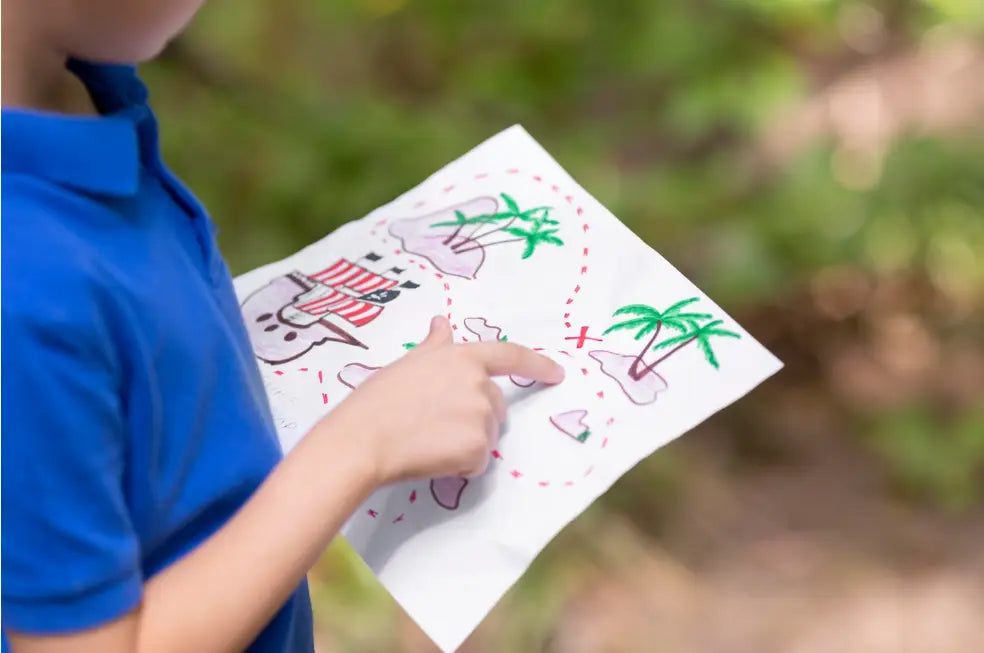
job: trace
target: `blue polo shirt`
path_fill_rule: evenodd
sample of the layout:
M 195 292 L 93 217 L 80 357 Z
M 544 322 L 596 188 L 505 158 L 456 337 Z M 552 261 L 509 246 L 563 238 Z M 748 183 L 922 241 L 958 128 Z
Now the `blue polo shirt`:
M 183 556 L 221 527 L 252 494 L 282 456 L 226 265 L 216 247 L 213 225 L 195 199 L 164 167 L 159 157 L 157 125 L 133 68 L 72 63 L 70 67 L 88 87 L 102 116 L 82 117 L 3 109 L 2 118 L 2 214 L 0 234 L 2 431 L 0 537 L 3 628 L 26 633 L 61 633 L 98 626 L 137 607 L 145 581 Z M 307 586 L 303 582 L 248 650 L 252 652 L 313 651 L 312 621 Z

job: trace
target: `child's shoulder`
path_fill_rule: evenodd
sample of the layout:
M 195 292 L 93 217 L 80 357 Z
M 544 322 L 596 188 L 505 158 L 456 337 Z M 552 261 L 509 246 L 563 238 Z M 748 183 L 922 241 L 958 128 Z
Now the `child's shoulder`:
M 93 326 L 106 309 L 113 285 L 100 249 L 81 226 L 92 216 L 84 196 L 67 195 L 49 182 L 28 176 L 4 174 L 2 184 L 2 203 L 0 277 L 4 326 L 34 328 L 59 326 L 79 330 Z

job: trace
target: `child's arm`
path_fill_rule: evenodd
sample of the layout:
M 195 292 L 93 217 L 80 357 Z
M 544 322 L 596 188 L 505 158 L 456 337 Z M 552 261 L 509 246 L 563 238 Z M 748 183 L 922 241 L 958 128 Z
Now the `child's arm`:
M 372 377 L 308 434 L 282 462 L 232 520 L 191 553 L 146 582 L 142 602 L 135 611 L 107 625 L 74 635 L 35 637 L 8 633 L 14 653 L 98 653 L 176 651 L 216 652 L 242 650 L 271 619 L 351 513 L 376 486 L 404 478 L 459 474 L 472 475 L 483 472 L 505 411 L 502 395 L 489 376 L 514 374 L 548 383 L 559 383 L 564 373 L 558 365 L 531 351 L 508 343 L 452 344 L 449 324 L 437 317 L 427 340 L 399 361 Z

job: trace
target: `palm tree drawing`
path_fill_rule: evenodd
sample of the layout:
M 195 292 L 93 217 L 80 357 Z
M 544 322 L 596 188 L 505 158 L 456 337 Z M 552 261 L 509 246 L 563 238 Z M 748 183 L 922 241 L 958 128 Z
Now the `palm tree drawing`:
M 486 249 L 492 246 L 525 241 L 525 247 L 521 258 L 525 259 L 530 257 L 539 245 L 544 244 L 561 246 L 565 243 L 555 235 L 559 229 L 544 229 L 545 226 L 560 224 L 555 220 L 548 218 L 552 207 L 542 206 L 522 210 L 514 198 L 505 193 L 499 193 L 507 210 L 467 217 L 459 210 L 455 210 L 455 220 L 433 223 L 430 227 L 456 227 L 441 243 L 447 245 L 458 255 L 478 249 Z M 512 236 L 511 238 L 489 241 L 488 237 L 500 232 Z M 461 238 L 455 243 L 464 228 L 471 225 L 476 227 L 466 236 Z M 512 226 L 518 221 L 529 227 Z M 482 231 L 486 225 L 493 225 L 492 229 Z
M 696 296 L 676 302 L 662 311 L 644 304 L 631 304 L 619 308 L 613 316 L 625 315 L 633 317 L 611 325 L 604 333 L 635 330 L 635 341 L 649 336 L 641 351 L 635 354 L 621 354 L 604 350 L 596 350 L 589 353 L 601 366 L 602 372 L 616 381 L 630 400 L 639 405 L 651 403 L 656 400 L 657 395 L 668 387 L 666 380 L 654 370 L 666 360 L 695 341 L 704 355 L 705 360 L 716 369 L 720 367 L 711 340 L 719 337 L 740 338 L 740 334 L 721 328 L 722 320 L 713 318 L 712 314 L 691 310 L 690 306 L 699 300 Z M 659 351 L 663 354 L 650 363 L 645 362 L 649 351 Z M 664 329 L 676 332 L 662 340 L 658 340 Z
M 715 368 L 719 370 L 719 363 L 710 342 L 711 337 L 721 337 L 740 338 L 740 334 L 717 327 L 724 322 L 719 319 L 699 325 L 695 322 L 689 322 L 690 329 L 681 334 L 662 341 L 654 346 L 653 351 L 673 347 L 669 351 L 648 366 L 647 371 L 653 369 L 676 352 L 692 342 L 697 342 L 707 362 Z
M 389 221 L 388 233 L 399 240 L 404 251 L 425 258 L 442 273 L 474 280 L 485 261 L 488 248 L 503 245 L 522 245 L 521 256 L 524 260 L 547 246 L 564 246 L 559 231 L 559 221 L 551 216 L 556 207 L 546 206 L 522 207 L 513 196 L 503 192 L 495 196 L 475 197 L 424 215 Z
M 639 304 L 626 305 L 615 311 L 614 316 L 625 315 L 633 315 L 637 317 L 614 324 L 604 331 L 603 335 L 620 330 L 637 329 L 635 340 L 639 340 L 650 334 L 650 338 L 636 357 L 628 371 L 633 380 L 638 380 L 650 372 L 655 365 L 645 366 L 644 359 L 646 354 L 654 345 L 663 327 L 687 334 L 691 325 L 705 319 L 711 319 L 711 315 L 706 313 L 686 312 L 682 310 L 700 299 L 696 297 L 692 297 L 678 302 L 661 311 L 647 305 Z
M 555 236 L 557 229 L 543 229 L 544 225 L 549 223 L 540 220 L 532 221 L 529 230 L 521 227 L 504 227 L 500 229 L 505 233 L 516 237 L 484 244 L 476 244 L 469 248 L 457 250 L 462 253 L 478 248 L 486 248 L 494 245 L 525 241 L 525 247 L 521 259 L 527 259 L 532 255 L 539 244 L 550 244 L 560 246 L 564 244 L 562 240 Z
M 470 224 L 474 224 L 474 222 L 470 222 L 463 212 L 459 210 L 454 211 L 456 218 L 454 222 L 448 222 L 438 223 L 430 226 L 454 226 L 457 228 L 447 236 L 442 242 L 443 245 L 450 245 L 459 234 L 464 226 Z

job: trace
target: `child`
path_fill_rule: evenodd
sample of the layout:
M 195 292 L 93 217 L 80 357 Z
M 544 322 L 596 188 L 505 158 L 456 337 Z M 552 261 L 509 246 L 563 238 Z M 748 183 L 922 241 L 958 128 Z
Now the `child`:
M 312 651 L 312 623 L 305 574 L 351 512 L 379 485 L 411 477 L 482 473 L 506 410 L 492 375 L 515 374 L 548 383 L 561 382 L 563 370 L 551 360 L 508 343 L 452 344 L 448 321 L 436 317 L 423 344 L 366 382 L 316 427 L 283 460 L 226 266 L 215 246 L 212 224 L 189 192 L 164 168 L 158 156 L 156 123 L 132 66 L 89 63 L 133 64 L 153 56 L 196 13 L 197 0 L 3 0 L 2 38 L 2 608 L 4 652 Z

